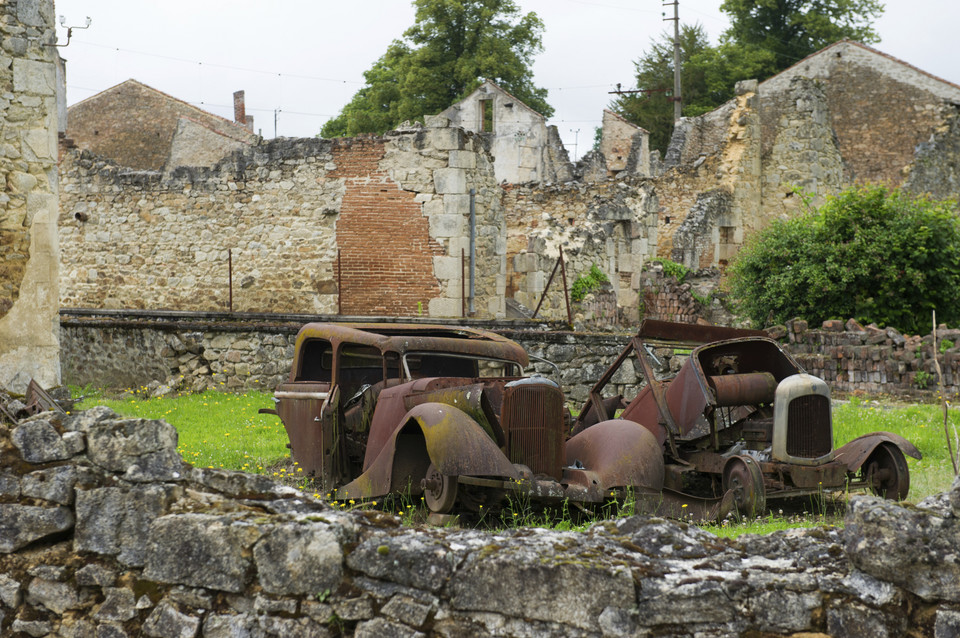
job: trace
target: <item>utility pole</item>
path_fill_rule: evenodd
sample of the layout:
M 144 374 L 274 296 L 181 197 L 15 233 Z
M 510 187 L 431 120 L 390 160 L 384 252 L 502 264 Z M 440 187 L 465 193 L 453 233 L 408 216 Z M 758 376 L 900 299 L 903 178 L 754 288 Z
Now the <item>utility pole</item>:
M 674 21 L 674 88 L 672 100 L 674 103 L 674 122 L 678 121 L 681 117 L 682 106 L 681 91 L 680 41 L 679 32 L 679 0 L 675 0 L 672 2 L 666 2 L 661 5 L 668 6 L 672 5 L 674 8 L 674 18 L 664 18 L 664 21 Z

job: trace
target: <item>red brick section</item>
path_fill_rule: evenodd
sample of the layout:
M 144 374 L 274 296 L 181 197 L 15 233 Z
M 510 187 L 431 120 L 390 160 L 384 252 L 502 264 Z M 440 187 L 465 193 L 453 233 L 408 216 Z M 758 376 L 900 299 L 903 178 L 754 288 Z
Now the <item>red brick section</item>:
M 384 155 L 384 142 L 378 139 L 362 137 L 338 140 L 333 150 L 333 160 L 338 168 L 328 174 L 328 178 L 344 178 L 346 187 L 336 231 L 337 244 L 341 255 L 341 312 L 346 315 L 414 316 L 418 313 L 418 301 L 426 313 L 429 299 L 440 295 L 441 288 L 433 269 L 433 256 L 445 254 L 443 248 L 429 236 L 428 220 L 423 214 L 421 204 L 414 201 L 415 193 L 402 190 L 378 166 Z

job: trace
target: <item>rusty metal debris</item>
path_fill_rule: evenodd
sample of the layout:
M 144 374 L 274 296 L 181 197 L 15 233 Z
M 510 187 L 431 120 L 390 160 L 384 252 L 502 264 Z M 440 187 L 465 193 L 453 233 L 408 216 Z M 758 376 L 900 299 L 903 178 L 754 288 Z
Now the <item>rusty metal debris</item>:
M 671 499 L 663 494 L 663 457 L 659 444 L 646 428 L 627 420 L 608 420 L 573 438 L 568 435 L 571 419 L 558 384 L 544 377 L 523 375 L 529 358 L 519 345 L 492 332 L 440 326 L 381 324 L 307 324 L 298 334 L 290 379 L 275 390 L 276 408 L 262 411 L 280 416 L 288 433 L 293 459 L 338 499 L 373 499 L 395 491 L 421 495 L 430 510 L 436 514 L 496 508 L 511 493 L 521 492 L 532 501 L 546 504 L 567 501 L 583 507 L 628 494 L 641 495 L 652 511 Z M 704 506 L 703 511 L 713 517 L 718 512 Z
M 905 498 L 909 489 L 909 472 L 903 455 L 922 458 L 916 447 L 900 435 L 884 432 L 870 433 L 834 450 L 829 389 L 823 380 L 807 374 L 777 343 L 758 332 L 707 326 L 696 326 L 648 320 L 592 389 L 573 431 L 583 433 L 611 416 L 611 409 L 623 408 L 618 417 L 645 426 L 664 447 L 664 488 L 702 498 L 721 498 L 732 491 L 738 512 L 750 517 L 763 512 L 769 499 L 860 489 L 870 490 L 887 498 Z M 609 388 L 614 377 L 623 364 L 636 360 L 647 383 L 636 397 L 626 402 Z M 673 378 L 659 379 L 655 373 L 653 346 L 693 347 L 687 361 Z
M 56 400 L 32 378 L 27 387 L 26 394 L 23 398 L 25 402 L 14 401 L 18 408 L 12 410 L 0 402 L 0 422 L 6 421 L 16 426 L 22 419 L 50 410 L 65 414 L 67 413 Z

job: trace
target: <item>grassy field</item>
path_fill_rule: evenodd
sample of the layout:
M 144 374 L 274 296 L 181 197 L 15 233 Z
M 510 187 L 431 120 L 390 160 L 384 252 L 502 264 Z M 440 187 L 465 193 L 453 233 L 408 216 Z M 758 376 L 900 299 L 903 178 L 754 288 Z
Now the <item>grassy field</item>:
M 177 428 L 179 435 L 179 450 L 185 460 L 197 466 L 231 469 L 270 475 L 302 487 L 309 487 L 298 468 L 289 462 L 286 433 L 276 416 L 257 414 L 259 408 L 273 406 L 272 394 L 261 392 L 232 394 L 213 391 L 174 398 L 142 398 L 132 395 L 119 399 L 107 399 L 101 392 L 75 389 L 75 393 L 89 395 L 76 409 L 84 409 L 100 404 L 107 405 L 122 415 L 166 420 Z M 914 443 L 924 455 L 923 460 L 907 459 L 911 475 L 910 501 L 916 503 L 925 497 L 948 489 L 954 479 L 945 441 L 941 408 L 936 405 L 905 405 L 855 400 L 835 405 L 833 414 L 836 446 L 864 434 L 876 431 L 888 431 L 902 435 Z M 812 504 L 804 510 L 782 512 L 777 504 L 771 502 L 772 513 L 759 520 L 705 527 L 714 533 L 730 536 L 746 533 L 765 533 L 783 528 L 842 523 L 834 508 Z M 518 522 L 540 524 L 540 518 L 519 512 L 511 505 L 507 510 Z M 416 505 L 405 501 L 400 508 L 406 520 L 417 521 Z M 960 410 L 950 410 L 951 421 L 960 425 Z

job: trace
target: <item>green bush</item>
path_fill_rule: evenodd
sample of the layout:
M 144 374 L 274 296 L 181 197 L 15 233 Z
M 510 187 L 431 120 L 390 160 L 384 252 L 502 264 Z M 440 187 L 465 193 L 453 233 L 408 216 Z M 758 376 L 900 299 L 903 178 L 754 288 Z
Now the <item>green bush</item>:
M 653 263 L 658 263 L 662 265 L 664 274 L 669 277 L 674 277 L 678 283 L 682 283 L 691 270 L 684 265 L 665 258 L 653 260 Z
M 925 333 L 930 330 L 931 310 L 938 310 L 938 319 L 955 325 L 960 319 L 960 222 L 955 201 L 935 201 L 878 186 L 851 188 L 828 200 L 821 208 L 787 220 L 777 221 L 747 242 L 729 269 L 729 288 L 737 311 L 759 326 L 781 323 L 798 316 L 816 324 L 830 317 L 855 318 L 862 323 L 874 322 L 912 333 Z
M 571 298 L 574 302 L 579 302 L 588 294 L 596 290 L 609 281 L 608 277 L 600 269 L 596 264 L 592 264 L 590 269 L 587 274 L 578 276 L 572 285 L 570 294 Z

